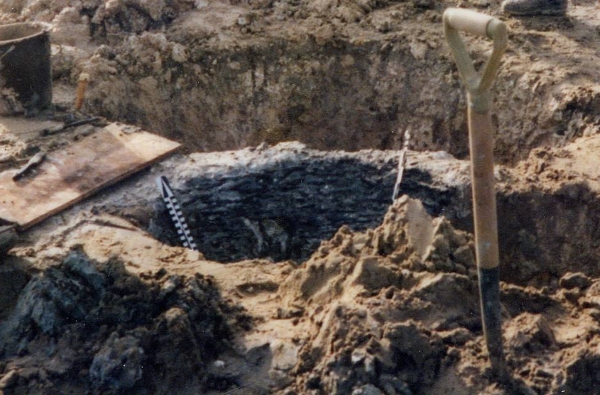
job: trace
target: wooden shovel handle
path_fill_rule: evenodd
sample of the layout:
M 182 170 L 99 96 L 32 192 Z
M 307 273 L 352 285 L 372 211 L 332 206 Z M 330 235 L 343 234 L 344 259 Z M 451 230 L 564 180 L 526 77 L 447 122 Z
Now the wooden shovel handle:
M 491 38 L 488 32 L 488 25 L 494 18 L 488 15 L 465 9 L 455 8 L 448 8 L 444 14 L 444 22 L 450 27 L 456 30 L 463 31 L 476 35 Z
M 475 243 L 481 301 L 481 311 L 485 338 L 493 372 L 501 379 L 507 376 L 507 369 L 503 352 L 499 279 L 499 257 L 494 169 L 493 151 L 494 139 L 494 129 L 489 112 L 479 112 L 470 106 L 468 112 L 471 165 Z
M 477 260 L 480 268 L 489 269 L 497 267 L 499 263 L 499 256 L 497 226 L 497 216 L 493 153 L 494 143 L 494 128 L 489 113 L 480 113 L 469 108 L 468 113 L 471 164 L 472 190 L 473 194 L 475 239 Z
M 473 202 L 474 229 L 481 301 L 482 322 L 492 369 L 499 378 L 507 377 L 507 370 L 504 358 L 502 343 L 501 312 L 499 282 L 499 257 L 493 153 L 494 137 L 494 129 L 489 112 L 490 100 L 490 89 L 500 63 L 500 59 L 506 48 L 507 42 L 506 26 L 496 18 L 469 10 L 450 8 L 445 11 L 443 16 L 445 33 L 461 76 L 468 92 L 468 114 Z M 467 50 L 460 37 L 460 31 L 493 39 L 493 50 L 480 78 L 475 70 Z

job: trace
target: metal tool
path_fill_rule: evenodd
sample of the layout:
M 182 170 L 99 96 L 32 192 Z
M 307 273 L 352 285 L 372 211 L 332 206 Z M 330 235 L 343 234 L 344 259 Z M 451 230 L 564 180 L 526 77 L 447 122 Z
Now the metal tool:
M 44 160 L 46 156 L 46 152 L 41 151 L 36 154 L 22 167 L 12 176 L 13 181 L 17 181 L 21 179 L 31 172 L 35 168 L 39 166 Z
M 75 121 L 69 123 L 65 123 L 54 127 L 46 128 L 40 131 L 40 136 L 48 136 L 58 134 L 64 132 L 70 128 L 82 125 L 93 123 L 98 121 L 101 119 L 98 117 L 92 117 L 86 119 Z
M 498 377 L 505 377 L 507 371 L 503 351 L 499 281 L 499 258 L 493 151 L 494 141 L 494 129 L 490 114 L 490 89 L 498 70 L 501 58 L 507 46 L 507 30 L 505 24 L 496 18 L 465 9 L 449 8 L 444 13 L 443 18 L 445 34 L 455 60 L 460 75 L 466 87 L 468 99 L 468 116 L 475 239 L 479 281 L 483 329 L 492 369 Z M 484 68 L 481 77 L 477 74 L 464 44 L 458 31 L 463 31 L 493 40 L 493 51 Z
M 165 176 L 161 176 L 156 179 L 157 185 L 161 193 L 178 234 L 183 246 L 192 250 L 198 251 L 197 246 L 192 237 L 189 228 L 183 215 L 183 213 L 166 177 Z

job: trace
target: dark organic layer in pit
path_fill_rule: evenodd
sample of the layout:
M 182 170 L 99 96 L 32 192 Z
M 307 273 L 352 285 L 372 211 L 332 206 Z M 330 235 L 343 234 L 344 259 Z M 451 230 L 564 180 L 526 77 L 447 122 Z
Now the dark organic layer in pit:
M 295 153 L 271 159 L 259 158 L 260 166 L 238 166 L 234 169 L 216 174 L 196 175 L 188 180 L 176 192 L 194 238 L 200 251 L 210 260 L 229 262 L 255 258 L 270 258 L 275 261 L 285 260 L 304 261 L 314 252 L 323 240 L 328 240 L 341 226 L 346 225 L 355 230 L 363 230 L 377 226 L 391 203 L 397 168 L 397 153 L 389 152 L 350 153 L 344 152 L 325 153 L 311 150 L 302 150 Z M 405 171 L 401 192 L 422 198 L 430 212 L 438 215 L 448 194 L 423 182 L 430 175 L 415 169 Z M 158 213 L 149 230 L 157 238 L 170 244 L 179 245 L 179 240 L 172 226 L 165 206 L 160 201 L 157 205 Z M 270 152 L 286 152 L 285 148 L 273 148 Z

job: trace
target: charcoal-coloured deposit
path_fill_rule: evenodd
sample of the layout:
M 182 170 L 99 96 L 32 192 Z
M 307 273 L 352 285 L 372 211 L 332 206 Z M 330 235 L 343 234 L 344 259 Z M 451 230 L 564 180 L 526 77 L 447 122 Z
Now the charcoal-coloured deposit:
M 133 391 L 142 387 L 157 393 L 193 386 L 209 386 L 207 369 L 231 338 L 235 325 L 247 326 L 251 323 L 242 310 L 228 305 L 222 298 L 214 283 L 201 275 L 189 278 L 171 274 L 165 270 L 149 276 L 137 277 L 126 271 L 122 262 L 114 260 L 101 264 L 89 259 L 82 251 L 74 250 L 63 262 L 32 278 L 22 291 L 14 310 L 0 326 L 0 350 L 6 375 L 25 375 L 30 385 L 22 386 L 19 392 L 31 393 L 42 384 L 45 392 L 66 393 L 72 386 L 69 380 L 74 380 L 82 389 L 99 393 Z M 19 382 L 4 382 L 4 389 L 10 393 Z
M 267 258 L 277 261 L 290 259 L 299 263 L 309 258 L 322 241 L 330 238 L 343 224 L 360 231 L 377 226 L 392 201 L 392 195 L 398 164 L 397 154 L 374 151 L 357 153 L 334 152 L 328 153 L 311 150 L 297 143 L 239 153 L 245 157 L 221 167 L 220 171 L 204 173 L 201 168 L 178 188 L 178 200 L 194 239 L 205 256 L 209 259 L 221 262 L 230 262 L 254 258 Z M 414 168 L 408 169 L 401 185 L 401 191 L 412 196 L 436 196 L 427 200 L 429 211 L 439 213 L 448 203 L 454 192 L 451 187 L 434 185 L 428 172 Z M 170 217 L 165 206 L 160 202 L 155 205 L 158 211 L 155 223 L 150 226 L 150 233 L 162 240 L 178 246 L 180 242 L 175 229 L 170 223 Z

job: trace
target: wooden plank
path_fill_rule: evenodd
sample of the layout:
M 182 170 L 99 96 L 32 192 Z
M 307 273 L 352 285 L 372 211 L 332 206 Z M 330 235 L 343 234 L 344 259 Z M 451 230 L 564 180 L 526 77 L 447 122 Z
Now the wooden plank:
M 113 123 L 65 149 L 49 153 L 43 163 L 28 176 L 16 182 L 11 179 L 17 170 L 6 171 L 0 175 L 0 219 L 18 224 L 21 229 L 26 229 L 90 196 L 98 191 L 123 179 L 158 161 L 176 150 L 180 144 L 143 131 L 127 132 L 132 128 L 124 125 Z

